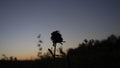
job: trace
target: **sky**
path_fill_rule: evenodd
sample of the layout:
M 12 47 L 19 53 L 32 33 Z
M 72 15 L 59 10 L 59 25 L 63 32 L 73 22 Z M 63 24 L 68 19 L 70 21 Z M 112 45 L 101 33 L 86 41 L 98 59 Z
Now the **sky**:
M 118 36 L 120 35 L 120 1 L 118 0 L 0 0 L 0 56 L 2 59 L 2 54 L 4 54 L 9 57 L 9 56 L 13 56 L 19 58 L 17 59 L 21 59 L 36 58 L 37 57 L 38 47 L 37 48 L 38 40 L 37 36 L 41 33 L 41 37 L 40 39 L 44 42 L 42 43 L 43 53 L 47 52 L 47 49 L 52 47 L 52 41 L 50 40 L 51 34 L 54 30 L 59 30 L 62 35 L 63 39 L 67 42 L 62 45 L 57 44 L 59 45 L 57 47 L 63 46 L 64 50 L 66 51 L 70 48 L 74 48 L 85 39 L 98 39 L 100 40 L 108 37 L 109 35 L 114 34 Z

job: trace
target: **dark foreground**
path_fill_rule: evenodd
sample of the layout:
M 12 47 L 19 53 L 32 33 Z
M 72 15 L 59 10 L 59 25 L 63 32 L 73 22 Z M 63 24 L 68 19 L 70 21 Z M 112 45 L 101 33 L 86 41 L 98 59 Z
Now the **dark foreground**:
M 48 60 L 37 60 L 33 61 L 31 60 L 27 61 L 29 60 L 23 61 L 0 61 L 0 68 L 69 68 L 66 66 L 68 66 L 67 62 L 65 60 L 61 59 L 55 59 L 57 60 L 50 59 L 46 59 Z
M 69 50 L 65 56 L 61 58 L 56 58 L 55 60 L 51 58 L 44 58 L 40 60 L 30 61 L 9 61 L 11 60 L 5 61 L 6 60 L 2 61 L 1 59 L 0 64 L 0 68 L 120 68 L 120 36 L 118 37 L 117 37 L 113 35 L 112 35 L 106 39 L 100 41 L 98 40 L 84 40 L 84 42 L 79 45 L 80 46 L 74 49 L 69 49 Z

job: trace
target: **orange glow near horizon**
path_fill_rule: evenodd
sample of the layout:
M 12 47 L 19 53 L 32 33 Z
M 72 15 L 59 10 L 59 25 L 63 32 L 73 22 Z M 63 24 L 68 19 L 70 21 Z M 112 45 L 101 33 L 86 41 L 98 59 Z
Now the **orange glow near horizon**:
M 59 30 L 62 35 L 63 39 L 67 42 L 62 45 L 57 44 L 57 48 L 63 46 L 63 49 L 66 53 L 69 48 L 74 48 L 78 47 L 78 44 L 82 42 L 85 39 L 103 39 L 107 37 L 112 34 L 119 35 L 120 35 L 120 25 L 120 6 L 119 2 L 112 0 L 114 1 L 100 0 L 92 0 L 94 1 L 88 0 L 89 1 L 83 0 L 70 0 L 72 1 L 60 0 L 55 1 L 53 0 L 0 0 L 0 48 L 0 58 L 3 58 L 2 54 L 4 54 L 8 57 L 12 56 L 17 58 L 21 60 L 28 59 L 33 59 L 37 58 L 37 53 L 39 52 L 39 48 L 37 47 L 39 39 L 36 37 L 40 34 L 41 34 L 41 38 L 40 39 L 44 42 L 41 44 L 43 51 L 42 49 L 42 54 L 48 52 L 48 48 L 52 48 L 51 34 L 54 31 Z

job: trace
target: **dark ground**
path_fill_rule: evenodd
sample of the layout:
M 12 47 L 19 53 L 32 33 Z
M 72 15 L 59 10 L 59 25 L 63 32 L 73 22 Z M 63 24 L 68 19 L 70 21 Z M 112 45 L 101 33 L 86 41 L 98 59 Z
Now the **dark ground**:
M 62 58 L 56 58 L 55 60 L 51 58 L 45 58 L 40 60 L 30 61 L 21 61 L 15 60 L 17 61 L 13 61 L 7 60 L 9 61 L 1 60 L 0 63 L 0 68 L 111 68 L 109 67 L 114 68 L 120 68 L 120 36 L 118 37 L 117 37 L 113 35 L 112 35 L 106 39 L 100 41 L 98 40 L 84 40 L 84 42 L 78 45 L 80 46 L 74 49 L 69 49 L 66 56 Z

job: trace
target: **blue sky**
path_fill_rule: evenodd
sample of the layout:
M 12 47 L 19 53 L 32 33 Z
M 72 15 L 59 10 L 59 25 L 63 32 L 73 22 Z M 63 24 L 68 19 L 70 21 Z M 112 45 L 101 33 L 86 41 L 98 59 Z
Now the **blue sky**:
M 52 32 L 56 30 L 60 30 L 61 34 L 62 34 L 64 39 L 66 42 L 63 46 L 65 50 L 69 48 L 73 48 L 78 46 L 78 44 L 82 42 L 85 38 L 90 39 L 103 39 L 112 34 L 119 35 L 120 35 L 120 30 L 119 32 L 120 26 L 120 1 L 118 0 L 0 0 L 0 55 L 5 54 L 8 56 L 15 56 L 21 59 L 22 58 L 27 59 L 25 58 L 36 57 L 38 50 L 37 46 L 38 42 L 37 35 L 41 34 L 42 35 L 41 40 L 43 40 L 43 45 L 42 43 L 43 51 L 44 52 L 48 51 L 47 50 L 47 48 L 51 48 L 52 47 L 52 43 L 50 39 L 51 33 Z M 60 45 L 57 46 L 60 47 Z

